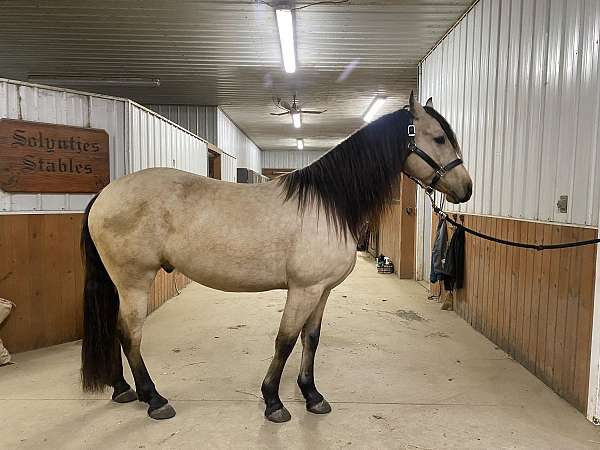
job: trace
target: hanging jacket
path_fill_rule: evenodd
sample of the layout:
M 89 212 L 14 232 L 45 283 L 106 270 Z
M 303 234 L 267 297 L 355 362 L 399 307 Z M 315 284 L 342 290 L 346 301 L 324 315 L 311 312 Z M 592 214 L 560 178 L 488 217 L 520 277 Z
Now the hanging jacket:
M 448 247 L 442 271 L 444 276 L 444 290 L 451 291 L 455 289 L 460 289 L 463 287 L 464 275 L 465 246 L 465 233 L 463 228 L 456 228 Z
M 444 279 L 443 266 L 444 268 L 444 259 L 446 254 L 447 236 L 447 226 L 446 221 L 443 219 L 439 221 L 437 228 L 436 235 L 432 250 L 430 278 L 432 284 Z

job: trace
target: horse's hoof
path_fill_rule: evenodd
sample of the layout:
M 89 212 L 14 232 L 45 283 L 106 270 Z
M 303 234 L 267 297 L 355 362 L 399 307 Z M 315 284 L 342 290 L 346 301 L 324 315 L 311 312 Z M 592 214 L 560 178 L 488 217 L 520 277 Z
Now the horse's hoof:
M 325 414 L 330 413 L 332 409 L 329 403 L 324 399 L 323 400 L 314 405 L 310 406 L 307 405 L 307 410 L 312 413 L 317 414 Z
M 291 420 L 291 415 L 288 410 L 284 407 L 281 408 L 271 413 L 266 415 L 266 418 L 270 421 L 276 423 L 282 423 Z
M 147 414 L 152 418 L 156 420 L 160 420 L 169 419 L 176 415 L 176 410 L 168 403 L 158 408 L 153 410 L 149 409 Z
M 128 389 L 128 390 L 114 396 L 112 400 L 117 403 L 126 403 L 131 402 L 137 400 L 137 396 L 136 392 L 131 389 Z

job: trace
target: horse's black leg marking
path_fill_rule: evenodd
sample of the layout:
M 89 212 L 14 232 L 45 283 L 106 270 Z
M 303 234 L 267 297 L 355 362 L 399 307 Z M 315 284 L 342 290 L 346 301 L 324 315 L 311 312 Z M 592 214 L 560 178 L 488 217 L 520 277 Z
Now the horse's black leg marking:
M 269 368 L 266 376 L 262 384 L 261 390 L 266 404 L 265 415 L 269 420 L 279 423 L 290 420 L 291 416 L 287 410 L 283 405 L 278 394 L 281 377 L 285 364 L 296 342 L 298 335 L 292 336 L 285 336 L 280 332 L 276 339 L 275 354 Z
M 322 288 L 316 287 L 292 288 L 288 289 L 288 295 L 278 334 L 275 343 L 275 353 L 261 388 L 266 405 L 265 416 L 271 421 L 279 423 L 291 420 L 291 415 L 283 405 L 278 394 L 281 377 L 285 364 L 296 342 L 302 328 L 318 304 L 323 292 Z
M 319 304 L 307 321 L 302 330 L 302 339 L 303 347 L 302 362 L 297 382 L 300 389 L 306 401 L 306 407 L 308 411 L 318 414 L 325 414 L 331 411 L 330 405 L 316 388 L 314 378 L 314 363 L 315 355 L 319 342 L 322 318 L 323 313 L 329 292 L 325 292 L 323 295 Z
M 123 369 L 121 353 L 121 347 L 119 340 L 115 339 L 115 345 L 117 348 L 114 365 L 115 369 L 112 385 L 114 389 L 112 396 L 113 401 L 120 403 L 127 403 L 136 400 L 137 396 L 125 379 L 123 375 Z
M 120 332 L 120 339 L 122 343 L 125 354 L 127 358 L 135 380 L 136 389 L 138 400 L 149 404 L 148 415 L 155 419 L 167 419 L 175 416 L 175 410 L 169 405 L 167 400 L 158 393 L 145 365 L 140 350 L 141 336 L 134 338 L 127 330 L 126 326 L 122 326 L 125 331 Z

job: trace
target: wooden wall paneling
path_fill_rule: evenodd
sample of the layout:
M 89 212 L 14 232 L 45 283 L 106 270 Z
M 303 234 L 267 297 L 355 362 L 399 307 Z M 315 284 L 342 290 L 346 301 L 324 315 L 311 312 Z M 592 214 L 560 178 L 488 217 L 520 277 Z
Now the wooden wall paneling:
M 13 300 L 17 306 L 0 331 L 7 346 L 13 353 L 64 342 L 79 338 L 82 331 L 82 305 L 81 294 L 83 287 L 83 273 L 78 239 L 72 238 L 79 235 L 81 223 L 81 214 L 59 214 L 53 215 L 34 214 L 30 215 L 10 215 L 0 216 L 0 296 Z
M 524 254 L 525 264 L 521 272 L 524 274 L 523 283 L 523 306 L 522 345 L 522 364 L 526 367 L 531 370 L 530 361 L 530 350 L 529 348 L 532 323 L 533 297 L 533 286 L 534 282 L 533 275 L 534 260 L 536 255 L 534 250 L 525 249 L 520 253 Z M 522 227 L 526 230 L 523 234 L 525 237 L 523 242 L 535 242 L 535 223 L 531 222 L 524 222 Z
M 552 252 L 546 251 L 541 254 L 541 263 L 540 300 L 538 323 L 537 341 L 536 367 L 535 374 L 548 384 L 550 382 L 550 378 L 545 360 L 546 356 L 548 342 L 547 337 L 547 326 L 549 318 L 549 295 L 551 280 L 551 270 Z M 549 225 L 543 226 L 543 233 L 542 242 L 550 245 L 553 241 L 553 227 Z
M 519 297 L 519 278 L 518 276 L 520 256 L 520 249 L 513 247 L 511 250 L 511 270 L 510 277 L 511 281 L 510 300 L 511 305 L 510 314 L 509 343 L 509 354 L 516 359 L 516 354 L 518 343 L 518 329 L 520 324 L 519 319 L 521 312 L 519 308 L 523 308 Z M 514 231 L 513 240 L 520 241 L 520 221 L 513 224 Z
M 482 261 L 480 281 L 481 286 L 480 291 L 480 313 L 478 329 L 487 337 L 486 328 L 488 324 L 486 320 L 488 312 L 488 285 L 490 274 L 490 258 L 489 260 L 491 242 L 486 240 L 482 241 Z M 483 217 L 482 231 L 486 234 L 490 234 L 492 221 L 487 217 Z
M 490 271 L 489 264 L 489 258 L 488 260 L 490 242 L 484 239 L 481 244 L 481 256 L 480 277 L 479 282 L 480 286 L 478 289 L 480 294 L 479 299 L 479 307 L 478 328 L 482 334 L 486 335 L 485 330 L 486 322 L 485 320 L 487 312 L 487 288 Z M 488 217 L 482 217 L 482 224 L 481 229 L 484 234 L 489 234 L 491 222 Z
M 494 323 L 496 319 L 494 304 L 494 294 L 495 282 L 497 277 L 496 266 L 496 261 L 499 254 L 499 244 L 490 241 L 489 254 L 489 265 L 490 273 L 488 278 L 487 295 L 487 307 L 489 318 L 486 328 L 488 337 L 493 340 L 494 332 Z M 490 236 L 498 236 L 498 226 L 500 222 L 497 220 L 491 220 L 491 227 L 489 232 Z
M 479 281 L 481 270 L 481 249 L 482 241 L 473 237 L 472 239 L 474 251 L 473 273 L 474 271 L 472 290 L 473 290 L 470 310 L 471 322 L 472 326 L 476 327 L 478 320 Z M 473 221 L 474 229 L 481 230 L 481 217 L 472 217 Z
M 575 361 L 576 357 L 578 313 L 580 306 L 580 298 L 581 286 L 580 282 L 583 248 L 573 248 L 568 251 L 571 257 L 571 262 L 569 267 L 566 296 L 560 300 L 566 304 L 566 313 L 564 317 L 564 348 L 562 361 L 561 378 L 558 383 L 563 387 L 565 396 L 571 403 L 576 402 L 577 397 L 573 380 L 575 379 Z M 568 241 L 582 240 L 585 234 L 582 229 L 571 227 L 568 231 Z
M 511 351 L 511 333 L 513 329 L 513 309 L 516 305 L 512 296 L 513 284 L 513 257 L 515 249 L 512 247 L 506 247 L 506 266 L 504 270 L 504 284 L 503 288 L 504 302 L 504 307 L 503 333 L 505 346 L 503 347 L 510 355 Z M 515 236 L 515 228 L 512 223 L 509 223 L 507 237 L 508 240 L 514 240 Z
M 544 366 L 545 366 L 545 373 L 547 382 L 550 386 L 554 386 L 554 369 L 555 341 L 557 317 L 558 297 L 560 251 L 556 251 L 556 255 L 551 255 L 550 262 L 550 274 L 548 298 L 548 311 L 546 329 L 546 346 Z M 552 225 L 552 243 L 559 243 L 561 238 L 561 227 Z
M 463 289 L 462 303 L 463 303 L 462 317 L 469 323 L 471 323 L 471 315 L 472 307 L 471 294 L 473 283 L 474 274 L 478 271 L 475 266 L 474 239 L 469 235 L 465 235 L 465 258 L 466 272 L 465 283 Z M 474 221 L 472 216 L 464 216 L 465 224 L 470 228 L 474 228 Z
M 504 245 L 501 245 L 499 251 L 499 264 L 497 272 L 498 282 L 496 289 L 497 301 L 496 338 L 499 345 L 505 345 L 506 342 L 504 330 L 506 290 L 506 262 L 508 247 Z M 508 220 L 502 220 L 501 225 L 500 238 L 504 239 L 508 238 Z
M 482 313 L 481 330 L 485 336 L 490 337 L 490 332 L 489 328 L 490 322 L 489 318 L 491 313 L 490 302 L 490 287 L 494 275 L 493 271 L 492 262 L 493 249 L 495 244 L 490 241 L 486 240 L 484 245 L 485 245 L 484 257 L 485 261 L 484 270 L 484 280 L 482 296 L 483 303 L 482 304 Z M 495 232 L 494 226 L 496 221 L 491 218 L 487 217 L 485 219 L 485 234 L 489 235 L 493 235 Z
M 465 308 L 463 311 L 463 316 L 468 323 L 472 325 L 473 319 L 473 307 L 474 303 L 473 298 L 475 294 L 475 277 L 478 273 L 477 258 L 478 256 L 476 250 L 475 245 L 478 240 L 468 234 L 466 237 L 466 245 L 465 254 L 466 264 L 468 267 L 467 271 L 468 275 L 466 281 L 464 289 L 465 293 L 463 300 Z M 464 216 L 468 227 L 474 229 L 476 228 L 475 218 L 472 216 Z
M 490 314 L 490 319 L 488 329 L 488 334 L 492 340 L 496 341 L 497 335 L 497 319 L 498 315 L 497 292 L 498 287 L 499 260 L 501 244 L 491 243 L 490 267 L 491 269 L 490 279 L 488 283 L 488 310 Z M 501 220 L 493 220 L 490 236 L 499 236 L 501 232 Z
M 562 381 L 564 367 L 566 330 L 567 302 L 569 283 L 569 271 L 572 261 L 572 249 L 560 249 L 560 253 L 558 290 L 555 335 L 555 341 L 553 369 L 554 369 L 553 384 L 553 388 L 561 395 L 566 395 L 564 387 L 561 383 Z M 571 228 L 565 227 L 561 229 L 561 242 L 567 242 L 571 240 Z
M 531 302 L 530 325 L 528 348 L 526 354 L 527 366 L 531 372 L 536 373 L 537 367 L 537 357 L 538 331 L 539 326 L 540 308 L 541 273 L 543 254 L 542 252 L 531 252 L 533 261 L 532 265 L 531 288 Z M 530 226 L 530 235 L 533 234 L 531 243 L 542 244 L 544 233 L 544 225 L 539 223 L 532 223 Z M 533 230 L 531 233 L 531 226 Z
M 465 250 L 465 286 L 455 296 L 456 312 L 480 332 L 487 336 L 581 411 L 587 407 L 587 399 L 595 273 L 596 248 L 592 246 L 574 249 L 550 250 L 542 252 L 505 246 L 467 236 Z M 464 215 L 464 225 L 491 235 L 522 242 L 555 243 L 594 238 L 596 230 L 570 226 L 536 223 L 511 219 Z
M 575 403 L 579 410 L 585 411 L 588 399 L 588 379 L 590 371 L 590 360 L 594 298 L 595 275 L 596 259 L 597 258 L 596 251 L 597 246 L 586 246 L 581 248 L 581 267 L 579 285 L 580 283 L 580 297 L 577 321 L 577 327 L 576 331 L 577 337 L 576 346 L 575 369 L 573 382 L 575 395 Z M 596 238 L 597 234 L 596 230 L 586 229 L 581 239 L 587 240 Z
M 465 291 L 464 287 L 466 283 L 466 280 L 468 276 L 468 270 L 467 265 L 465 260 L 465 265 L 463 271 L 463 289 L 458 289 L 455 293 L 455 303 L 457 306 L 458 314 L 462 317 L 464 317 L 465 306 L 464 301 L 465 303 Z M 465 244 L 465 255 L 467 250 Z M 464 224 L 464 220 L 460 221 Z
M 513 273 L 515 278 L 513 280 L 517 290 L 513 290 L 513 295 L 516 294 L 516 310 L 514 339 L 513 356 L 518 362 L 522 363 L 523 359 L 523 327 L 525 304 L 525 286 L 527 282 L 525 273 L 526 269 L 526 251 L 522 249 L 518 248 L 515 253 L 514 269 Z M 516 240 L 520 242 L 527 242 L 527 223 L 519 221 L 517 224 L 518 231 Z
M 487 270 L 485 266 L 486 262 L 485 257 L 485 248 L 486 242 L 483 240 L 478 240 L 478 261 L 477 268 L 478 274 L 475 287 L 476 287 L 476 296 L 475 315 L 474 326 L 477 330 L 481 330 L 483 311 L 483 306 L 484 296 L 483 288 Z M 485 223 L 485 218 L 480 216 L 478 219 L 477 231 L 486 232 Z
M 0 296 L 15 302 L 16 307 L 5 323 L 0 328 L 5 346 L 12 351 L 17 351 L 23 347 L 24 330 L 32 329 L 30 323 L 32 315 L 31 302 L 20 302 L 19 294 L 24 297 L 29 296 L 30 284 L 18 276 L 18 267 L 25 267 L 25 259 L 29 253 L 28 248 L 30 243 L 21 239 L 14 239 L 27 233 L 28 224 L 24 216 L 3 216 L 0 221 Z

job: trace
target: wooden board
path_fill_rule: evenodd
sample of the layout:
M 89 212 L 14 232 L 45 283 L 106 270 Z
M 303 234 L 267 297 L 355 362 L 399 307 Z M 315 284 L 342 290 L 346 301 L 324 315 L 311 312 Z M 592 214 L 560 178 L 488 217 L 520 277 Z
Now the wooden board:
M 20 352 L 76 340 L 82 337 L 83 311 L 83 268 L 79 246 L 82 214 L 32 214 L 28 215 L 0 215 L 0 296 L 14 302 L 16 307 L 5 323 L 0 328 L 0 335 L 10 352 Z M 153 311 L 177 293 L 175 285 L 181 290 L 190 280 L 180 274 L 167 274 L 161 270 L 157 275 L 154 286 L 148 301 L 148 312 Z
M 96 193 L 110 182 L 109 147 L 109 137 L 105 130 L 5 119 L 0 119 L 0 188 L 7 192 L 86 193 Z
M 596 252 L 596 246 L 539 252 L 490 243 L 467 235 L 465 251 L 465 286 L 454 298 L 460 300 L 455 309 L 457 313 L 585 414 L 587 404 L 588 380 L 590 359 Z M 593 239 L 597 233 L 595 229 L 529 222 L 511 219 L 464 215 L 465 226 L 510 240 L 550 244 L 568 241 Z M 438 224 L 434 215 L 433 228 Z

